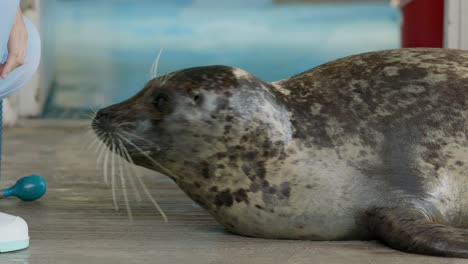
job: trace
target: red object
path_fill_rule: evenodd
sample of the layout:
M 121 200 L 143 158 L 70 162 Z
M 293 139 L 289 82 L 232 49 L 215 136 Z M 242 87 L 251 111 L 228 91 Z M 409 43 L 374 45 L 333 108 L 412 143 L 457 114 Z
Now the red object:
M 413 0 L 404 6 L 402 11 L 403 15 L 402 34 L 402 47 L 406 48 L 413 47 L 443 47 L 444 10 L 444 0 Z

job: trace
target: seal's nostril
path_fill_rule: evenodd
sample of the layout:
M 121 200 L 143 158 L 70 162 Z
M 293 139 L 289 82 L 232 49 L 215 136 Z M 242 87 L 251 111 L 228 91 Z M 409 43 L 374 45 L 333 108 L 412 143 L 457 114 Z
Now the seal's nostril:
M 98 117 L 98 119 L 102 120 L 105 119 L 109 119 L 110 115 L 107 113 L 102 113 L 104 114 L 100 114 Z
M 101 130 L 108 131 L 113 128 L 112 127 L 112 123 L 114 122 L 115 114 L 107 108 L 98 111 L 92 123 L 93 128 L 96 129 Z
M 109 111 L 105 109 L 98 111 L 98 113 L 96 115 L 95 119 L 98 121 L 103 121 L 111 119 L 111 115 L 110 111 Z

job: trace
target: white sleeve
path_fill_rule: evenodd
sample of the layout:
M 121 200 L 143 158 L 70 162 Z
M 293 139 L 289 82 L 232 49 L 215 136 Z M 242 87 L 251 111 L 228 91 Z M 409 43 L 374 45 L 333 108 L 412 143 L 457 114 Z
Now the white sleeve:
M 37 30 L 31 21 L 27 17 L 23 16 L 23 20 L 25 24 L 26 29 L 28 32 L 28 39 L 27 50 L 25 59 L 24 64 L 16 68 L 9 73 L 6 79 L 0 78 L 0 99 L 10 95 L 19 89 L 33 76 L 38 67 L 40 61 L 41 51 L 41 43 L 39 34 Z M 0 0 L 1 2 L 6 0 Z

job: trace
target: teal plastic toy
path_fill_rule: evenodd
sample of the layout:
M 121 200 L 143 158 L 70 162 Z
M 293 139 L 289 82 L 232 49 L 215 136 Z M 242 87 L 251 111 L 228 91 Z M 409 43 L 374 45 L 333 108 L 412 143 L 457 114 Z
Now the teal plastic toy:
M 32 175 L 24 177 L 17 181 L 15 185 L 9 188 L 2 190 L 0 194 L 0 198 L 10 197 L 11 196 L 15 196 L 24 201 L 32 201 L 38 199 L 44 195 L 47 187 L 44 178 L 38 175 Z
M 46 192 L 47 187 L 46 182 L 42 176 L 36 175 L 32 175 L 30 176 L 26 176 L 17 181 L 15 185 L 7 189 L 1 190 L 0 194 L 0 198 L 4 198 L 12 196 L 15 196 L 24 201 L 32 201 L 38 199 L 43 196 Z M 2 122 L 3 106 L 3 102 L 0 98 L 0 174 L 1 176 L 2 148 Z

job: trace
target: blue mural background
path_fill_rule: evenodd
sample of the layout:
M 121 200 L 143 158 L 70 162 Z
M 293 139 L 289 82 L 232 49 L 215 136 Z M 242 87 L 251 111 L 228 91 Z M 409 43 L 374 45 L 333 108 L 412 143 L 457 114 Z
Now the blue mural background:
M 55 25 L 56 80 L 54 89 L 46 110 L 46 115 L 58 110 L 97 108 L 126 99 L 141 89 L 150 76 L 151 65 L 159 50 L 163 49 L 158 72 L 164 74 L 182 68 L 205 65 L 222 64 L 242 68 L 267 81 L 280 80 L 336 58 L 362 52 L 399 47 L 399 11 L 386 4 L 275 4 L 268 0 L 174 0 L 170 1 L 154 0 L 117 0 L 85 1 L 56 0 Z

